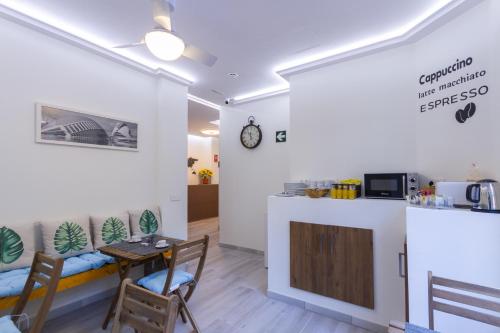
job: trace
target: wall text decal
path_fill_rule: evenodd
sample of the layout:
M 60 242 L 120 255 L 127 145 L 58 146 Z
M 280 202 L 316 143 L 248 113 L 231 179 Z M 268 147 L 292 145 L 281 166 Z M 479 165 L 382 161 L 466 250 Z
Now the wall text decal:
M 443 109 L 461 102 L 468 102 L 464 109 L 461 109 L 455 113 L 455 118 L 462 124 L 476 112 L 476 104 L 470 100 L 475 101 L 483 96 L 487 95 L 490 89 L 485 80 L 488 72 L 484 69 L 476 69 L 476 65 L 473 57 L 468 57 L 464 59 L 458 59 L 452 64 L 429 74 L 423 74 L 418 77 L 419 86 L 426 88 L 418 92 L 418 98 L 420 102 L 419 109 L 421 113 Z M 452 111 L 456 111 L 455 107 Z M 470 110 L 473 110 L 471 114 Z

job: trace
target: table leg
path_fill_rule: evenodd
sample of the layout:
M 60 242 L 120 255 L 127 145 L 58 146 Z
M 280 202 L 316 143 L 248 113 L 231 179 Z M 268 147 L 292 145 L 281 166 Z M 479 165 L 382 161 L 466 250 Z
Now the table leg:
M 117 303 L 119 298 L 121 287 L 122 282 L 127 278 L 130 270 L 131 264 L 130 262 L 122 260 L 118 260 L 117 265 L 118 263 L 118 270 L 120 281 L 119 285 L 110 305 L 109 309 L 102 326 L 102 329 L 105 330 L 114 314 Z

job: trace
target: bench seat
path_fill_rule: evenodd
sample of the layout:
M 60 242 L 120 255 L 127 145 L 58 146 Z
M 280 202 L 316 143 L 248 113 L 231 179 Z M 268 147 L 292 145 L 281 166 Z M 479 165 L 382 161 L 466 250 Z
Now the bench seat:
M 60 281 L 57 290 L 58 292 L 78 286 L 113 274 L 117 272 L 117 266 L 114 262 L 113 258 L 98 252 L 93 252 L 65 259 Z M 14 306 L 19 298 L 29 274 L 30 268 L 24 268 L 0 273 L 0 311 Z M 36 284 L 30 300 L 42 297 L 46 292 L 45 288 L 40 288 L 40 284 Z

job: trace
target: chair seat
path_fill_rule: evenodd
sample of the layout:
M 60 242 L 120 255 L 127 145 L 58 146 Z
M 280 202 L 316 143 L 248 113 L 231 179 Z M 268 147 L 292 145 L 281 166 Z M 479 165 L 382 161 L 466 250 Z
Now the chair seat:
M 21 332 L 12 321 L 10 316 L 5 316 L 0 318 L 0 332 L 3 333 L 21 333 Z
M 164 269 L 166 270 L 159 271 L 144 277 L 139 280 L 137 284 L 147 289 L 156 293 L 161 294 L 165 286 L 166 281 L 168 273 L 168 269 Z M 186 284 L 194 280 L 194 276 L 191 274 L 182 270 L 177 269 L 174 272 L 173 280 L 169 292 L 172 292 L 179 288 L 181 285 Z

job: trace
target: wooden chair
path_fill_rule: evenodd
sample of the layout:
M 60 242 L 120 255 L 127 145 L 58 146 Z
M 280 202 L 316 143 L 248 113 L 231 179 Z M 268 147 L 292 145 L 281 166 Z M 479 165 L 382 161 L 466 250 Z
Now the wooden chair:
M 439 277 L 433 276 L 429 270 L 428 275 L 428 288 L 429 328 L 434 330 L 434 311 L 439 311 L 477 321 L 495 326 L 500 328 L 500 289 L 496 289 Z M 471 306 L 477 308 L 487 310 L 499 314 L 495 315 L 477 311 L 470 309 Z M 449 304 L 438 301 L 435 299 L 447 300 L 459 304 L 467 306 L 463 307 L 456 305 Z M 492 298 L 496 298 L 498 302 L 491 300 L 470 295 L 469 293 L 486 296 Z M 445 287 L 447 289 L 435 288 L 435 286 Z M 457 293 L 456 291 L 461 291 L 469 294 Z
M 113 323 L 112 333 L 120 333 L 123 326 L 130 326 L 138 333 L 144 332 L 151 333 L 173 333 L 175 328 L 175 322 L 178 315 L 179 300 L 177 296 L 173 295 L 169 297 L 157 294 L 140 287 L 133 284 L 131 279 L 125 279 L 122 284 L 119 299 L 115 316 Z
M 500 328 L 500 290 L 496 289 L 434 276 L 430 270 L 428 273 L 428 295 L 429 329 L 434 331 L 434 311 L 438 311 L 496 326 Z M 403 333 L 405 329 L 405 324 L 391 321 L 389 328 L 389 333 Z M 472 307 L 498 313 L 498 315 L 481 312 L 471 309 Z M 491 298 L 497 298 L 498 302 L 488 299 L 473 296 L 470 294 L 482 295 Z M 445 303 L 437 300 L 446 300 L 454 304 Z M 468 294 L 458 293 L 457 291 L 464 292 Z M 465 305 L 466 307 L 458 306 Z
M 195 332 L 201 332 L 187 304 L 200 280 L 206 259 L 209 240 L 209 236 L 205 235 L 203 239 L 181 243 L 173 246 L 171 258 L 165 258 L 165 265 L 169 268 L 165 271 L 157 272 L 139 280 L 138 284 L 154 292 L 159 293 L 165 296 L 172 294 L 178 296 L 180 302 L 179 313 L 184 323 L 187 323 L 188 318 Z M 177 266 L 195 260 L 199 260 L 194 276 L 176 268 Z M 151 280 L 154 275 L 156 282 L 165 280 L 165 282 L 161 290 L 154 287 L 155 284 L 148 283 L 147 280 Z M 184 295 L 183 294 L 180 287 L 189 287 Z
M 46 317 L 49 311 L 57 289 L 61 274 L 64 262 L 63 259 L 55 259 L 37 251 L 35 255 L 28 278 L 18 301 L 12 312 L 11 317 L 15 325 L 18 321 L 19 317 L 22 313 L 37 282 L 47 289 L 46 293 L 39 307 L 39 309 L 34 321 L 28 333 L 40 333 L 45 322 Z

